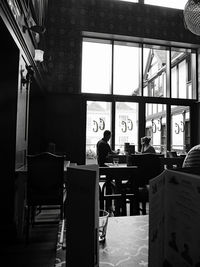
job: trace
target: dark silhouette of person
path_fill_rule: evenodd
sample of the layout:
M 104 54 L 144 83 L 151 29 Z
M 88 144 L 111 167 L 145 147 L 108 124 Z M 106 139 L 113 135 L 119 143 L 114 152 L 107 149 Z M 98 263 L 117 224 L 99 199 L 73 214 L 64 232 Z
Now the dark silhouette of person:
M 116 155 L 119 154 L 113 151 L 108 143 L 111 137 L 111 131 L 107 130 L 105 130 L 102 139 L 98 141 L 97 146 L 97 159 L 99 166 L 106 166 L 105 163 L 107 160 L 107 156 L 110 154 Z

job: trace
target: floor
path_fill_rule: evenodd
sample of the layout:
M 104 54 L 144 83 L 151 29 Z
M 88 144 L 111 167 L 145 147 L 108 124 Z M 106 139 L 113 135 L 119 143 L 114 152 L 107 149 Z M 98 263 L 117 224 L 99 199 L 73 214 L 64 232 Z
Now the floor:
M 58 233 L 59 219 L 59 215 L 57 210 L 53 211 L 44 211 L 39 214 L 37 218 L 37 223 L 34 227 L 30 229 L 30 238 L 29 243 L 27 246 L 24 241 L 17 242 L 16 244 L 11 244 L 4 246 L 3 251 L 3 257 L 2 262 L 4 262 L 4 266 L 9 267 L 17 266 L 24 267 L 55 267 L 56 249 L 57 239 Z M 48 219 L 49 223 L 43 223 Z

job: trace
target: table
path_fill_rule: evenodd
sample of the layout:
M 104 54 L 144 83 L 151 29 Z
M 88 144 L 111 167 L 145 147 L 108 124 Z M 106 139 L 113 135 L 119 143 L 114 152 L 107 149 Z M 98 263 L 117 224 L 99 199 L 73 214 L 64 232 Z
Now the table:
M 103 182 L 103 186 L 100 189 L 100 205 L 101 209 L 112 210 L 113 208 L 113 202 L 114 200 L 115 215 L 127 215 L 127 211 L 126 207 L 127 199 L 129 199 L 130 205 L 130 215 L 139 214 L 138 207 L 138 202 L 133 192 L 127 192 L 126 187 L 123 183 L 128 181 L 132 184 L 134 183 L 134 179 L 137 175 L 137 171 L 138 167 L 136 166 L 127 166 L 127 164 L 123 164 L 113 165 L 112 163 L 108 164 L 107 162 L 107 167 L 99 167 L 100 182 Z
M 116 266 L 121 267 L 131 267 L 148 266 L 148 215 L 140 216 L 136 216 L 114 217 L 109 217 L 107 229 L 107 234 L 105 244 L 100 244 L 99 249 L 99 255 L 100 267 Z
M 148 219 L 148 215 L 141 215 L 139 216 L 109 217 L 107 229 L 107 233 L 106 240 L 104 244 L 99 244 L 99 267 L 108 267 L 112 266 L 121 267 L 135 267 L 148 266 Z M 58 242 L 57 247 L 55 267 L 65 266 L 65 253 L 67 251 L 62 249 L 62 246 L 59 242 L 60 238 L 61 224 L 58 234 Z

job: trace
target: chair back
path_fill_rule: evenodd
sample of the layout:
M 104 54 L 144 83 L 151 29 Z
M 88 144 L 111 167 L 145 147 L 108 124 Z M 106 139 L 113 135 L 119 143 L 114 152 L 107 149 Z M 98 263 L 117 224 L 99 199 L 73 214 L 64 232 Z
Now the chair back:
M 172 158 L 177 157 L 177 152 L 175 151 L 167 151 L 167 157 L 168 157 Z
M 63 193 L 64 171 L 64 156 L 60 156 L 53 154 L 49 152 L 42 152 L 44 153 L 33 155 L 28 155 L 27 158 L 28 180 L 27 181 L 27 201 L 29 205 L 56 205 L 60 204 L 63 200 Z
M 162 170 L 160 162 L 160 158 L 161 156 L 157 154 L 143 153 L 145 154 L 132 154 L 129 158 L 129 165 L 138 166 L 138 173 L 137 182 L 137 186 L 144 186 L 148 184 L 149 184 L 149 180 L 155 177 L 161 173 L 163 171 Z

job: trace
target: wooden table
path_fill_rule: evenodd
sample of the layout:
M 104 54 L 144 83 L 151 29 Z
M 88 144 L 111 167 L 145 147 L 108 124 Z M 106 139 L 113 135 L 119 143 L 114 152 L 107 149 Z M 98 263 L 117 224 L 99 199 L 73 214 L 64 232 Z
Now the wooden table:
M 144 266 L 148 267 L 148 226 L 149 224 L 148 219 L 148 215 L 143 216 L 142 215 L 138 216 L 109 217 L 107 231 L 106 239 L 105 243 L 99 244 L 99 267 L 111 267 L 109 266 L 118 267 L 139 267 Z M 65 266 L 66 256 L 66 249 L 62 249 L 62 244 L 59 243 L 61 230 L 61 223 L 60 225 L 58 235 L 58 242 L 57 247 L 55 267 Z
M 130 199 L 130 215 L 138 214 L 138 204 L 133 202 L 137 199 L 134 196 L 133 192 L 129 193 L 126 192 L 125 187 L 123 183 L 128 181 L 132 181 L 137 175 L 137 166 L 127 166 L 127 164 L 122 164 L 114 165 L 111 163 L 107 163 L 107 167 L 99 167 L 100 182 L 104 184 L 100 189 L 100 205 L 101 209 L 105 209 L 108 210 L 112 209 L 113 205 L 113 201 L 115 202 L 114 207 L 115 205 L 115 215 L 119 216 L 122 215 L 127 215 L 126 210 L 126 199 Z M 136 207 L 135 209 L 134 211 L 134 207 Z

